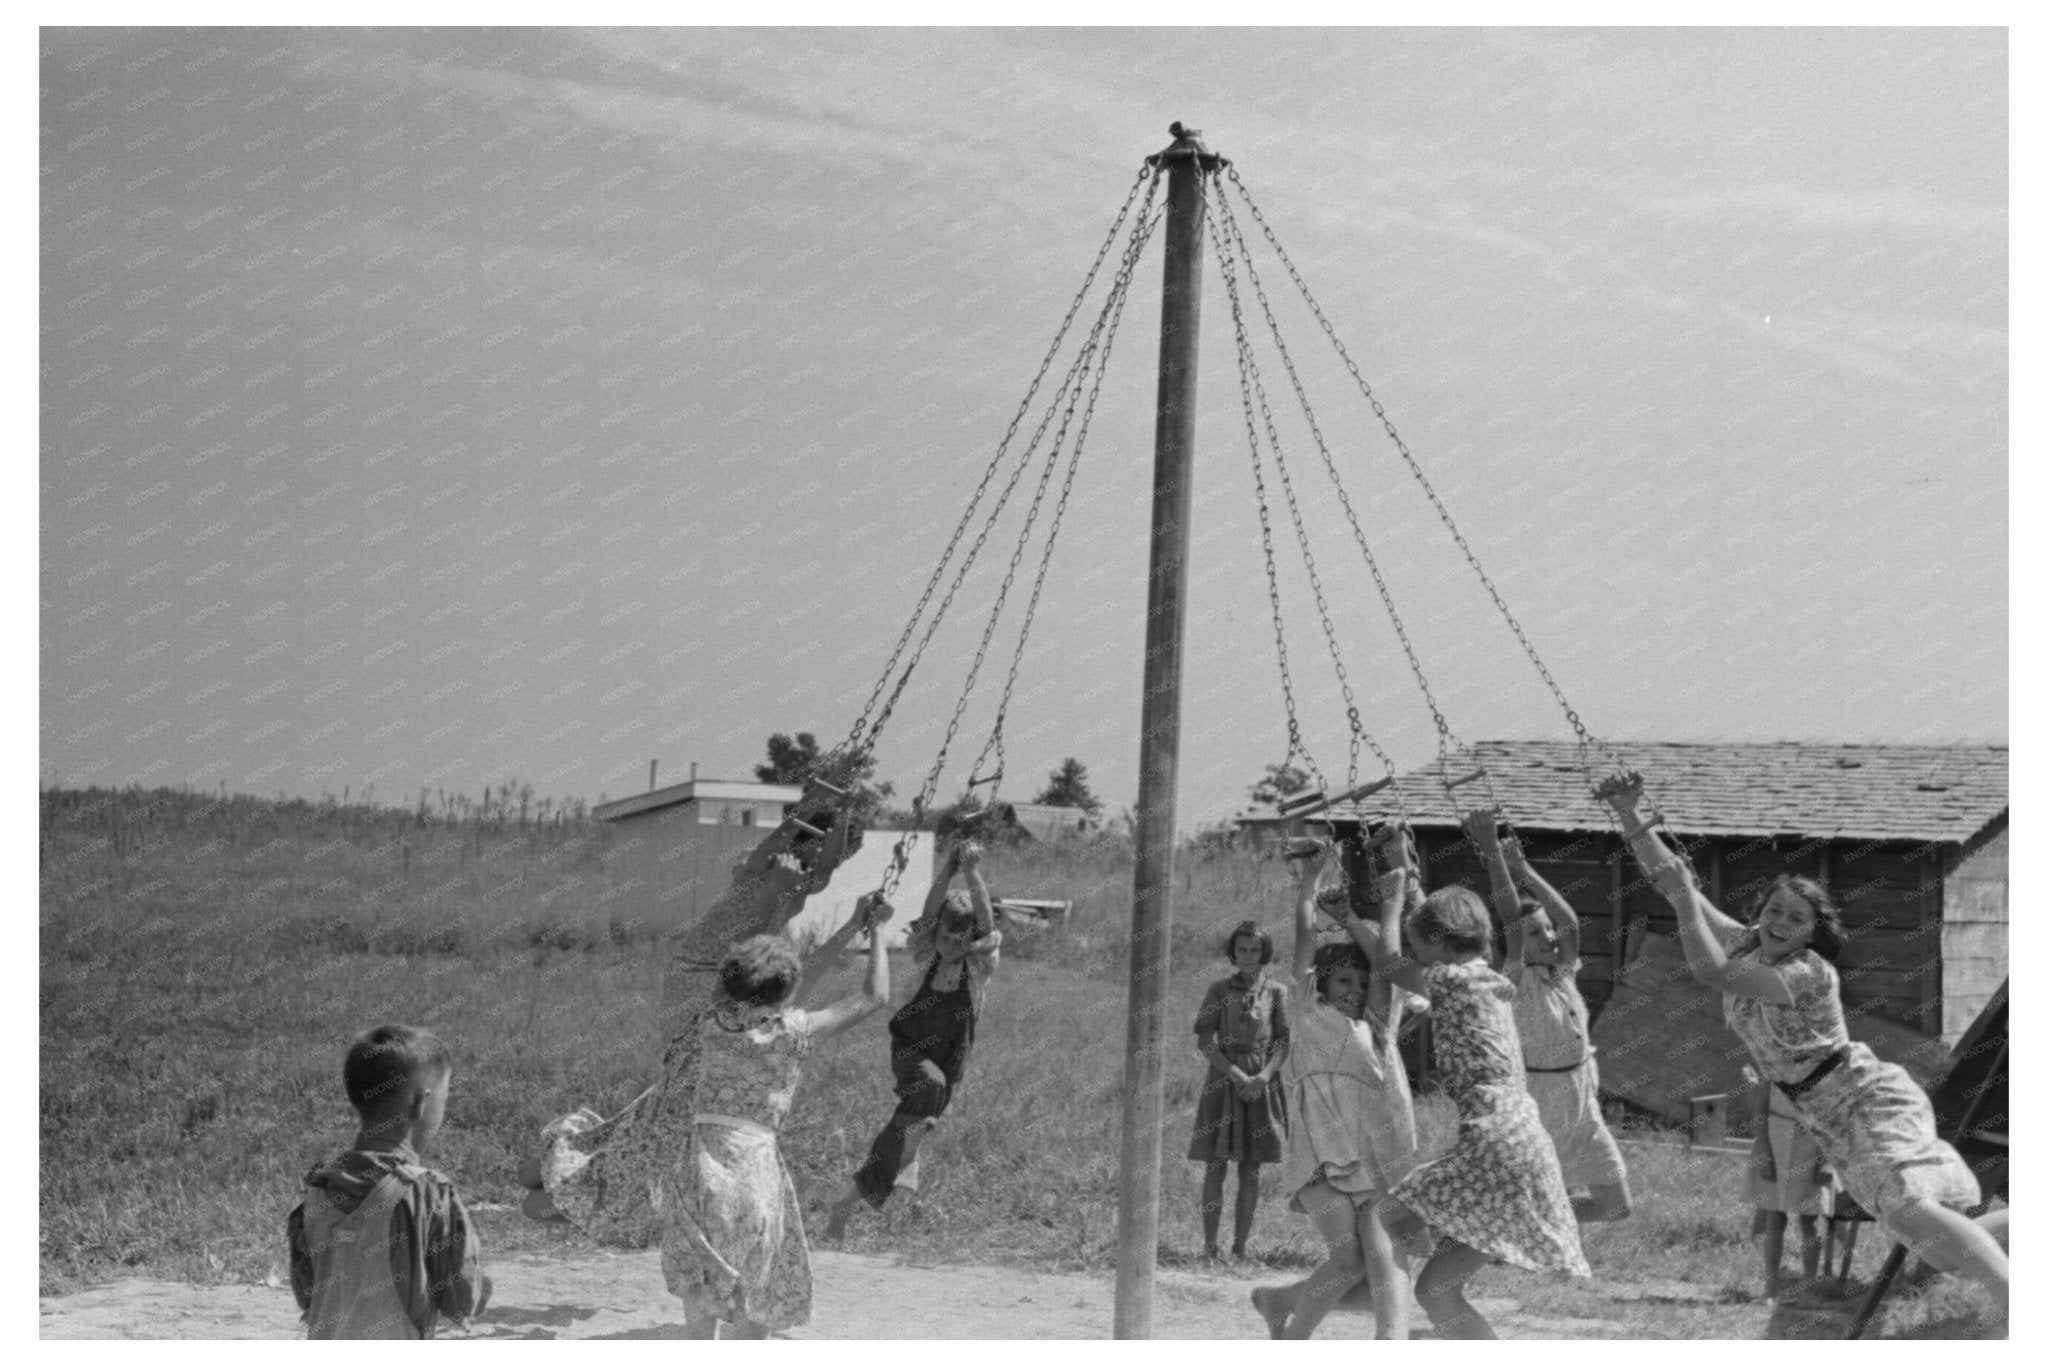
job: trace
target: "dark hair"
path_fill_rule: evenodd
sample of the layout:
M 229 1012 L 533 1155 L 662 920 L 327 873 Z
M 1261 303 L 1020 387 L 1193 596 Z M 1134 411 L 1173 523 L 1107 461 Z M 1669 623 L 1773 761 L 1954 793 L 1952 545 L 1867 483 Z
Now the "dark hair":
M 729 999 L 740 1004 L 763 1006 L 777 1005 L 792 996 L 801 978 L 801 958 L 795 945 L 787 936 L 762 934 L 738 943 L 720 965 L 718 976 L 720 990 Z
M 1488 948 L 1490 937 L 1490 919 L 1484 902 L 1469 888 L 1453 884 L 1430 893 L 1409 916 L 1409 932 L 1418 939 L 1436 942 L 1456 952 L 1483 953 Z
M 1371 961 L 1358 944 L 1348 939 L 1325 944 L 1317 948 L 1312 959 L 1312 970 L 1315 989 L 1319 996 L 1326 996 L 1327 979 L 1338 967 L 1355 966 L 1365 974 L 1369 984 L 1372 973 Z
M 1749 921 L 1753 926 L 1759 924 L 1764 907 L 1776 891 L 1787 890 L 1808 903 L 1814 911 L 1814 924 L 1810 948 L 1830 963 L 1836 962 L 1845 947 L 1840 909 L 1834 904 L 1826 887 L 1815 879 L 1793 874 L 1779 874 L 1758 893 L 1750 910 Z
M 343 1063 L 343 1084 L 351 1106 L 365 1117 L 382 1117 L 402 1107 L 409 1099 L 414 1083 L 421 1083 L 452 1070 L 452 1054 L 443 1041 L 427 1029 L 399 1024 L 382 1024 L 363 1033 L 353 1041 Z
M 1259 926 L 1255 920 L 1247 919 L 1240 922 L 1232 929 L 1223 942 L 1222 953 L 1225 959 L 1234 963 L 1238 939 L 1253 936 L 1259 943 L 1261 951 L 1260 965 L 1270 964 L 1274 956 L 1274 945 L 1271 936 Z

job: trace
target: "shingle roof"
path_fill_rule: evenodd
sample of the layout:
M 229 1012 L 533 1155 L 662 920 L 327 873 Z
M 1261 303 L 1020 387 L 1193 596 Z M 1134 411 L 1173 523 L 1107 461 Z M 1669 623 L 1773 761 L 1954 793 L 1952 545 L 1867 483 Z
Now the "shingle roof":
M 1688 835 L 1785 836 L 1964 843 L 2008 808 L 2008 751 L 2004 746 L 1830 745 L 1792 742 L 1691 744 L 1616 742 L 1614 746 L 1644 776 L 1647 794 L 1674 831 Z M 1605 809 L 1592 799 L 1590 786 L 1608 770 L 1595 753 L 1589 775 L 1573 742 L 1493 740 L 1473 745 L 1509 823 L 1526 829 L 1611 830 Z M 1399 783 L 1413 824 L 1454 825 L 1458 819 L 1433 765 L 1402 774 Z M 1332 806 L 1327 815 L 1339 821 L 1392 819 L 1401 811 L 1391 787 L 1362 801 Z M 1467 808 L 1487 801 L 1487 782 L 1457 787 L 1458 802 Z

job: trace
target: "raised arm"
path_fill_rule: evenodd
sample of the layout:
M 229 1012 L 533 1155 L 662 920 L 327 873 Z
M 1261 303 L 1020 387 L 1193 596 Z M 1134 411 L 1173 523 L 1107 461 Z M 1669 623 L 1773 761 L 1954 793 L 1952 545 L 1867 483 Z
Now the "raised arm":
M 1463 830 L 1485 868 L 1490 888 L 1489 905 L 1504 930 L 1505 956 L 1501 971 L 1512 980 L 1519 981 L 1523 968 L 1523 931 L 1519 901 L 1510 869 L 1497 828 L 1499 813 L 1492 807 L 1465 812 L 1461 820 Z
M 863 896 L 850 923 L 862 923 L 871 930 L 867 973 L 862 991 L 809 1014 L 813 1040 L 821 1041 L 835 1035 L 887 1005 L 890 999 L 889 955 L 884 943 L 883 927 L 894 914 L 894 908 L 878 891 Z
M 1745 927 L 1716 909 L 1698 888 L 1689 865 L 1662 842 L 1640 812 L 1642 778 L 1631 772 L 1607 779 L 1596 788 L 1596 795 L 1614 810 L 1624 838 L 1645 873 L 1676 912 L 1688 964 L 1696 979 L 1717 990 L 1780 1004 L 1793 1004 L 1792 992 L 1776 970 L 1758 963 L 1730 961 L 1724 941 L 1738 936 Z
M 1373 846 L 1384 849 L 1393 869 L 1381 877 L 1376 887 L 1380 918 L 1372 922 L 1352 918 L 1344 926 L 1372 962 L 1375 977 L 1420 994 L 1427 994 L 1422 965 L 1401 953 L 1400 918 L 1420 900 L 1418 867 L 1414 847 L 1405 829 L 1390 826 L 1374 837 Z
M 1557 937 L 1561 961 L 1571 961 L 1579 956 L 1581 926 L 1575 911 L 1567 899 L 1533 869 L 1518 840 L 1510 834 L 1501 841 L 1502 850 L 1511 875 L 1546 910 Z M 1521 929 L 1518 923 L 1509 928 L 1509 952 L 1512 960 L 1519 963 L 1519 944 Z
M 1295 900 L 1294 933 L 1290 979 L 1299 982 L 1312 976 L 1314 955 L 1317 947 L 1316 881 L 1327 858 L 1327 849 L 1317 842 L 1314 851 L 1307 851 L 1306 845 L 1296 846 L 1304 851 L 1288 859 L 1288 868 L 1294 880 Z
M 979 843 L 970 841 L 957 847 L 957 863 L 967 880 L 974 917 L 974 932 L 977 939 L 984 938 L 996 928 L 993 903 L 981 871 L 982 849 Z
M 913 928 L 926 922 L 936 922 L 942 912 L 952 879 L 960 866 L 962 845 L 957 843 L 949 846 L 946 858 L 934 878 Z

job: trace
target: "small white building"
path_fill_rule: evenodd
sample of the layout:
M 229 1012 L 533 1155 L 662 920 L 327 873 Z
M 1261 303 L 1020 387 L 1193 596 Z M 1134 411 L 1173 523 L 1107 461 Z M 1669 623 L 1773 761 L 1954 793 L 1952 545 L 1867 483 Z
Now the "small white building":
M 612 870 L 611 916 L 669 927 L 691 923 L 728 889 L 736 864 L 778 825 L 803 793 L 798 786 L 695 778 L 597 806 L 590 814 L 614 828 L 606 856 Z M 869 830 L 857 852 L 839 867 L 827 888 L 811 897 L 791 923 L 792 934 L 820 940 L 845 921 L 861 895 L 878 887 L 902 832 Z M 893 898 L 898 912 L 886 942 L 899 945 L 929 890 L 932 876 L 932 836 L 912 831 L 906 842 L 907 863 Z

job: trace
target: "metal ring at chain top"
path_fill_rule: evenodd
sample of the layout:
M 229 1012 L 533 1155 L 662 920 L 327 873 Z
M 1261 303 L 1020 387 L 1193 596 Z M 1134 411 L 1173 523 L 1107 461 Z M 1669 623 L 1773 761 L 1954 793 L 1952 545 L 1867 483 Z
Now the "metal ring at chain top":
M 1148 210 L 1158 183 L 1149 166 L 1142 166 L 1052 340 L 1037 371 L 951 537 L 918 602 L 848 736 L 836 749 L 853 755 L 872 751 L 885 718 L 876 719 L 873 734 L 867 734 L 871 717 L 950 562 L 994 474 L 1001 465 L 1092 284 L 1118 238 L 1132 206 L 1143 189 Z M 918 661 L 914 656 L 904 668 L 905 679 Z
M 1226 173 L 1244 199 L 1247 208 L 1381 424 L 1414 478 L 1418 481 L 1442 521 L 1564 714 L 1582 744 L 1598 745 L 1613 758 L 1619 758 L 1617 753 L 1590 733 L 1570 703 L 1439 497 L 1368 383 L 1247 190 L 1234 168 Z

